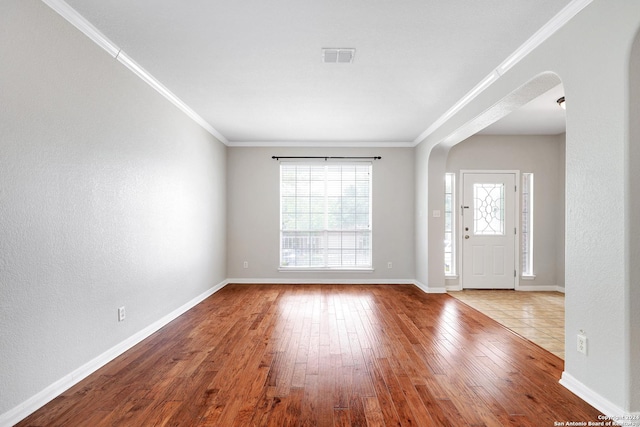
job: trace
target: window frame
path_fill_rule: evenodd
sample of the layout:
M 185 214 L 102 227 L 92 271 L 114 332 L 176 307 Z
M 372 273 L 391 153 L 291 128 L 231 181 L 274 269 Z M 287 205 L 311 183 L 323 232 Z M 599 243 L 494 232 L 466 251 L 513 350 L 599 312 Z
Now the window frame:
M 373 161 L 288 161 L 280 161 L 279 168 L 280 175 L 279 180 L 280 221 L 279 232 L 279 250 L 278 271 L 283 272 L 308 271 L 373 272 L 372 192 L 373 186 Z M 313 228 L 310 220 L 308 229 L 301 230 L 296 227 L 292 229 L 285 229 L 284 209 L 283 205 L 285 198 L 290 196 L 284 196 L 283 175 L 286 166 L 322 167 L 324 171 L 324 187 L 322 197 L 324 201 L 324 216 L 322 228 Z M 329 209 L 329 203 L 330 194 L 328 174 L 329 168 L 338 166 L 341 168 L 350 166 L 368 166 L 368 186 L 366 199 L 368 203 L 368 223 L 366 228 L 358 228 L 357 221 L 349 228 L 335 228 L 330 228 Z M 301 249 L 302 252 L 308 251 L 309 261 L 306 265 L 287 265 L 285 258 L 286 245 L 285 236 L 286 232 L 293 233 L 293 239 L 297 239 L 296 233 L 300 233 L 302 240 L 308 239 L 306 248 Z M 353 240 L 353 248 L 346 247 L 353 251 L 354 263 L 345 264 L 343 258 L 345 250 L 343 233 L 348 233 Z M 323 265 L 318 265 L 311 262 L 313 251 L 311 239 L 315 239 L 322 244 L 319 248 L 323 252 L 322 256 L 324 260 Z M 329 258 L 332 250 L 339 251 L 340 265 L 333 264 Z M 358 241 L 364 237 L 368 242 L 368 249 L 359 249 Z M 357 194 L 348 198 L 341 193 L 339 197 L 341 203 L 346 199 L 352 199 L 355 204 L 358 198 Z M 330 247 L 330 237 L 334 237 L 333 244 L 336 236 L 339 236 L 339 247 Z M 359 255 L 366 254 L 366 263 L 357 264 Z M 292 182 L 299 183 L 297 177 Z M 340 178 L 339 183 L 345 182 Z M 300 212 L 296 209 L 296 215 Z M 299 196 L 295 195 L 296 201 Z M 354 183 L 359 181 L 354 179 Z
M 453 278 L 457 277 L 457 264 L 456 262 L 457 252 L 456 237 L 457 239 L 456 228 L 456 173 L 445 173 L 444 184 L 444 238 L 443 242 L 444 258 L 444 273 L 446 278 Z M 450 254 L 451 265 L 448 272 L 447 269 L 447 254 Z M 450 234 L 450 248 L 448 251 L 446 243 L 447 234 Z M 447 230 L 447 220 L 449 217 L 450 230 Z M 450 197 L 449 209 L 447 209 L 447 198 Z M 449 187 L 449 191 L 447 191 L 447 187 Z
M 521 219 L 521 277 L 531 279 L 535 278 L 534 269 L 534 248 L 533 244 L 534 224 L 534 173 L 522 173 L 521 198 L 522 198 Z

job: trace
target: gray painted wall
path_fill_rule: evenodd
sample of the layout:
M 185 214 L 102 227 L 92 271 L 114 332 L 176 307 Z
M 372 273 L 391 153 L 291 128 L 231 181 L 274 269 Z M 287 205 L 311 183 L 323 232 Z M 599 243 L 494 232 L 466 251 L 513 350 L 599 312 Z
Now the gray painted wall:
M 228 257 L 227 272 L 232 281 L 298 281 L 302 282 L 345 281 L 375 282 L 410 281 L 414 278 L 414 193 L 413 148 L 293 148 L 289 147 L 271 148 L 252 148 L 230 147 L 228 151 Z M 382 160 L 373 161 L 373 273 L 279 272 L 279 162 L 272 159 L 273 155 L 290 156 L 382 156 Z M 243 268 L 244 260 L 250 264 L 248 269 Z M 392 262 L 393 268 L 387 269 L 387 262 Z
M 0 415 L 6 412 L 225 279 L 226 148 L 43 3 L 35 0 L 4 0 L 0 22 L 0 219 Z M 126 306 L 126 321 L 117 322 L 117 307 Z
M 446 166 L 447 172 L 456 174 L 458 191 L 462 186 L 460 170 L 518 170 L 522 173 L 534 172 L 534 225 L 533 242 L 535 280 L 520 280 L 520 287 L 540 286 L 551 287 L 564 287 L 564 242 L 558 239 L 557 235 L 564 235 L 564 153 L 565 147 L 564 134 L 557 136 L 532 136 L 476 135 L 452 147 L 449 151 Z M 448 285 L 458 284 L 458 280 L 447 280 Z M 457 192 L 458 204 L 461 193 Z M 458 214 L 457 225 L 461 221 Z

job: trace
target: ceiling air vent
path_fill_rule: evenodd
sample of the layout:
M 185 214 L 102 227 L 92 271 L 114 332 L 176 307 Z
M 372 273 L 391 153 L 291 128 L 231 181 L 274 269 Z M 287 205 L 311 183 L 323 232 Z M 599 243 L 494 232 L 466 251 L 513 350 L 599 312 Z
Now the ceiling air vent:
M 326 48 L 322 50 L 323 63 L 352 63 L 354 58 L 355 52 L 355 48 Z

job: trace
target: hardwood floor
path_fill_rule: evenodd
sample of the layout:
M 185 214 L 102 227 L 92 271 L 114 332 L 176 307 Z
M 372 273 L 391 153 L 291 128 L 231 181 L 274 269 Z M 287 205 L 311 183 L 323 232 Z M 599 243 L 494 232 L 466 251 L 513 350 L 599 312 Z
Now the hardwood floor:
M 19 426 L 361 426 L 553 426 L 555 421 L 597 421 L 598 412 L 558 384 L 563 364 L 562 360 L 446 294 L 425 294 L 412 285 L 229 285 L 28 417 Z

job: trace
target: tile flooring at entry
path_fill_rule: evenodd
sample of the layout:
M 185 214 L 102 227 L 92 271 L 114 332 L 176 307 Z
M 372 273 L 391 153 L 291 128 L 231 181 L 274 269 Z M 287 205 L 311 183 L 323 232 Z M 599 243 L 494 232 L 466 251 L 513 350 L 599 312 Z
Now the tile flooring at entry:
M 518 334 L 540 346 L 564 360 L 564 341 L 565 337 L 564 324 L 564 294 L 559 292 L 522 292 L 510 290 L 464 290 L 448 293 L 452 296 L 500 323 Z

